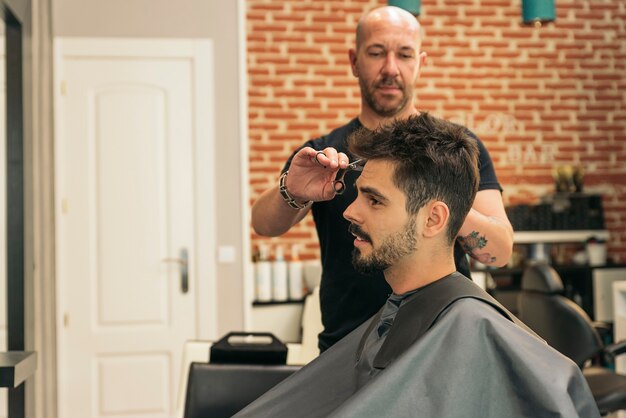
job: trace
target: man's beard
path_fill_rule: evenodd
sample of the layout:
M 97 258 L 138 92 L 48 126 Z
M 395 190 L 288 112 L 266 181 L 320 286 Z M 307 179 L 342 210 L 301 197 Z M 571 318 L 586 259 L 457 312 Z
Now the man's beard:
M 413 253 L 417 248 L 417 239 L 415 229 L 415 217 L 411 217 L 400 232 L 396 233 L 385 238 L 379 247 L 375 249 L 367 256 L 362 255 L 358 247 L 354 248 L 353 253 L 352 262 L 355 269 L 360 273 L 368 275 L 377 272 L 383 271 L 394 265 L 399 259 Z M 351 224 L 349 230 L 372 245 L 371 238 L 365 233 L 356 224 Z
M 365 84 L 364 80 L 360 77 L 359 82 L 362 95 L 369 107 L 378 115 L 382 117 L 390 117 L 394 116 L 405 108 L 411 98 L 409 94 L 408 95 L 404 86 L 395 80 L 388 78 L 382 79 L 371 87 Z M 375 94 L 376 88 L 381 85 L 396 85 L 402 90 L 402 96 L 400 101 L 397 106 L 387 107 L 376 101 Z

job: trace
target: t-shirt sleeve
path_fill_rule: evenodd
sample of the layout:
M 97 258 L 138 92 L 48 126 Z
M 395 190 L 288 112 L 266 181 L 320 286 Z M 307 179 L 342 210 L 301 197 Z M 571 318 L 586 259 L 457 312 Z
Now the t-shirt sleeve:
M 488 151 L 480 139 L 472 132 L 468 130 L 468 132 L 477 142 L 479 153 L 479 170 L 480 178 L 478 190 L 499 190 L 501 193 L 503 190 L 497 178 L 493 162 Z

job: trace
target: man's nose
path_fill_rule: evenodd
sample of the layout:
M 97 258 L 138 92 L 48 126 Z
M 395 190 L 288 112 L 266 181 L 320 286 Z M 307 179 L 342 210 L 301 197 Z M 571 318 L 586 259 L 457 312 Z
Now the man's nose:
M 355 202 L 352 202 L 346 209 L 343 214 L 343 217 L 347 220 L 353 223 L 357 223 L 354 216 L 355 212 Z
M 382 69 L 382 73 L 386 76 L 394 77 L 398 75 L 399 72 L 396 58 L 394 53 L 389 52 L 386 56 L 383 68 Z

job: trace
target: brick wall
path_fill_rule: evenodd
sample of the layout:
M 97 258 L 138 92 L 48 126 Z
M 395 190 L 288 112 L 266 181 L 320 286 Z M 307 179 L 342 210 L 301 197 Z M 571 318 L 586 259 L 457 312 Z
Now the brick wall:
M 521 25 L 521 0 L 422 0 L 421 22 L 426 34 L 423 47 L 429 56 L 417 89 L 417 106 L 438 116 L 462 123 L 478 134 L 489 149 L 504 190 L 505 203 L 537 202 L 541 196 L 553 191 L 552 166 L 560 164 L 581 165 L 585 172 L 585 191 L 603 194 L 606 224 L 610 231 L 609 254 L 617 262 L 626 262 L 626 0 L 557 0 L 557 22 L 538 28 Z M 375 0 L 247 0 L 247 19 L 251 203 L 267 188 L 276 184 L 280 169 L 295 147 L 344 123 L 358 114 L 360 101 L 357 81 L 350 73 L 347 51 L 354 43 L 354 26 L 362 12 L 386 3 Z M 303 259 L 317 258 L 319 251 L 311 216 L 282 237 L 270 239 L 253 236 L 253 245 L 263 242 L 278 244 L 303 243 Z

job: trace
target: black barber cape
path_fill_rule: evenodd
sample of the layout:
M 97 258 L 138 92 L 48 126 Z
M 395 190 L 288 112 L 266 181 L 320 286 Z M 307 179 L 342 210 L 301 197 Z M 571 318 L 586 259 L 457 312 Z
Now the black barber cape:
M 374 359 L 371 372 L 365 378 L 357 363 L 365 339 L 370 332 L 376 332 L 380 312 L 310 363 L 269 391 L 239 413 L 236 417 L 439 417 L 568 417 L 599 417 L 599 412 L 585 380 L 576 364 L 550 347 L 530 331 L 484 291 L 460 274 L 454 273 L 418 290 L 402 305 L 384 342 Z

